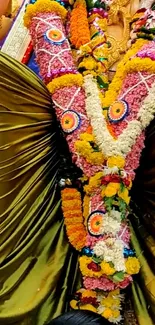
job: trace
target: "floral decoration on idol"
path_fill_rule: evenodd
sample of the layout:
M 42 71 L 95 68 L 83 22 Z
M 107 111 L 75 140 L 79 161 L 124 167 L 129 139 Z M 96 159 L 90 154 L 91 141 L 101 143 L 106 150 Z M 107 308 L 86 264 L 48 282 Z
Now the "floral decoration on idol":
M 137 38 L 145 39 L 150 40 L 154 40 L 155 34 L 155 11 L 152 9 L 146 9 L 146 5 L 145 8 L 143 8 L 139 9 L 135 15 L 133 16 L 131 24 L 131 31 L 130 35 L 131 39 L 128 44 L 130 46 L 135 42 Z
M 74 62 L 70 45 L 65 29 L 65 20 L 67 16 L 67 10 L 57 2 L 48 0 L 37 0 L 34 4 L 30 4 L 27 8 L 24 20 L 25 25 L 29 28 L 37 60 L 40 67 L 40 73 L 51 94 L 56 114 L 66 138 L 73 162 L 82 170 L 82 193 L 78 187 L 73 186 L 72 180 L 63 182 L 64 187 L 61 192 L 63 214 L 69 241 L 80 252 L 79 265 L 83 279 L 83 288 L 77 292 L 71 302 L 71 307 L 77 309 L 85 309 L 95 311 L 114 323 L 118 323 L 122 319 L 121 310 L 122 292 L 133 280 L 132 275 L 139 273 L 140 265 L 135 253 L 130 246 L 130 231 L 128 223 L 130 196 L 129 192 L 131 188 L 135 170 L 138 166 L 141 152 L 144 146 L 144 130 L 154 117 L 155 110 L 154 105 L 155 81 L 155 62 L 150 54 L 155 47 L 155 43 L 139 39 L 127 53 L 119 65 L 117 72 L 105 95 L 101 101 L 100 92 L 96 79 L 91 72 L 82 76 L 78 71 Z M 76 34 L 76 44 L 80 44 L 82 39 L 79 32 L 79 43 Z M 106 108 L 108 114 L 104 114 Z

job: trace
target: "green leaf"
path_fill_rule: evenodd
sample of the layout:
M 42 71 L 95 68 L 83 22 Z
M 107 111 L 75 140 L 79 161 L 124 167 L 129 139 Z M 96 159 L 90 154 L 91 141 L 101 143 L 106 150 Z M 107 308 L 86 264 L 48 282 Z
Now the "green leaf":
M 123 192 L 125 187 L 123 183 L 121 181 L 120 186 L 120 191 Z
M 120 198 L 118 200 L 119 204 L 119 208 L 120 212 L 125 214 L 126 212 L 126 205 L 125 201 Z
M 113 204 L 114 196 L 110 197 L 105 197 L 104 200 L 106 207 L 108 211 L 111 210 L 112 204 Z
M 116 282 L 122 282 L 120 281 L 124 280 L 124 273 L 122 272 L 118 272 L 113 275 L 113 280 Z
M 98 257 L 93 256 L 92 259 L 95 263 L 99 264 L 101 261 L 102 260 Z
M 101 89 L 102 88 L 108 89 L 109 84 L 104 82 L 100 76 L 97 76 L 97 81 Z

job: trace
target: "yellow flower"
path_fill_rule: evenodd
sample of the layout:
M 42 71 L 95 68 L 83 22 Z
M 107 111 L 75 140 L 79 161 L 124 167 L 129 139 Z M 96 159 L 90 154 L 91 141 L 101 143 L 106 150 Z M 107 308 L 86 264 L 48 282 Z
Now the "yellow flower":
M 79 86 L 79 87 L 83 85 L 83 78 L 81 74 L 67 74 L 63 76 L 61 76 L 52 80 L 47 86 L 48 89 L 51 94 L 55 93 L 56 91 L 57 90 L 61 88 L 75 86 L 73 85 Z
M 80 135 L 80 139 L 83 140 L 87 141 L 88 142 L 95 142 L 95 139 L 93 134 L 87 133 L 86 132 L 81 134 Z
M 74 309 L 78 309 L 77 302 L 77 300 L 71 300 L 70 303 L 71 308 Z
M 102 189 L 101 194 L 101 195 L 104 199 L 105 196 L 105 193 L 106 187 L 105 185 Z
M 95 313 L 97 313 L 97 309 L 92 305 L 91 304 L 87 304 L 85 305 L 81 305 L 80 308 L 82 310 L 87 310 L 91 311 Z
M 113 295 L 112 297 L 109 293 L 108 296 L 102 300 L 102 305 L 108 308 L 117 307 L 117 308 L 120 307 L 120 299 L 116 298 L 115 299 Z
M 137 258 L 135 257 L 127 257 L 129 258 L 125 261 L 126 271 L 127 273 L 131 275 L 136 274 L 138 274 L 140 269 L 140 264 Z
M 112 310 L 110 308 L 106 308 L 102 314 L 103 317 L 107 319 L 111 318 L 113 315 L 112 314 Z
M 109 265 L 109 263 L 102 261 L 100 265 L 102 270 L 104 274 L 108 275 L 112 275 L 116 272 L 114 268 Z
M 92 152 L 88 157 L 88 162 L 92 163 L 90 164 L 98 165 L 102 165 L 105 159 L 104 158 L 103 154 L 100 152 Z
M 80 49 L 80 55 L 81 53 L 83 57 L 84 55 L 91 52 L 91 47 L 87 44 L 85 44 L 81 46 Z
M 132 48 L 129 50 L 121 61 L 118 66 L 117 71 L 112 82 L 111 83 L 107 92 L 106 93 L 103 103 L 103 107 L 108 107 L 115 101 L 126 76 L 127 72 L 126 62 L 127 63 L 129 62 L 129 58 L 133 57 L 143 45 L 148 43 L 148 40 L 138 39 L 135 44 L 133 44 Z M 128 67 L 129 72 L 132 64 L 132 60 L 130 60 Z M 141 71 L 146 71 L 146 66 L 145 68 L 141 65 Z M 143 60 L 141 60 L 141 62 L 142 64 Z
M 91 145 L 88 143 L 90 142 L 77 140 L 75 143 L 75 150 L 78 151 L 79 154 L 85 157 L 86 156 L 90 153 L 88 152 L 91 152 Z
M 129 191 L 131 189 L 132 185 L 132 181 L 130 179 L 130 185 L 128 187 Z
M 98 271 L 94 271 L 90 269 L 88 269 L 87 265 L 88 267 L 88 263 L 89 265 L 92 261 L 92 258 L 90 257 L 85 256 L 81 256 L 79 259 L 79 264 L 81 272 L 83 276 L 94 277 L 98 277 L 98 278 L 102 276 L 103 274 L 102 270 Z
M 91 297 L 96 298 L 97 297 L 97 293 L 95 291 L 89 290 L 84 290 L 82 293 L 82 298 L 87 297 Z
M 81 181 L 83 183 L 87 181 L 88 181 L 88 177 L 85 175 L 84 175 L 80 178 L 79 178 Z
M 127 188 L 124 188 L 123 191 L 119 190 L 118 192 L 118 196 L 123 200 L 124 200 L 127 205 L 128 205 L 130 201 L 129 192 Z
M 103 176 L 103 172 L 99 172 L 94 175 L 95 176 L 90 177 L 89 184 L 84 186 L 84 191 L 85 191 L 87 195 L 91 195 L 94 191 L 96 188 L 100 187 L 101 183 L 101 179 Z
M 53 12 L 58 15 L 63 19 L 61 20 L 65 20 L 67 14 L 67 10 L 65 8 L 55 1 L 45 0 L 37 0 L 37 2 L 33 4 L 29 4 L 26 9 L 26 12 L 24 18 L 24 24 L 28 29 L 29 27 L 32 19 L 39 13 L 51 13 Z
M 108 167 L 114 167 L 116 166 L 121 169 L 124 168 L 125 164 L 125 159 L 123 157 L 119 156 L 112 156 L 114 157 L 109 157 L 107 163 L 108 163 Z
M 85 223 L 86 226 L 88 215 L 89 217 L 89 208 L 90 200 L 90 196 L 86 195 L 85 195 L 83 202 L 83 216 L 85 220 L 84 224 Z
M 115 302 L 115 299 L 111 297 L 107 297 L 103 299 L 102 302 L 101 302 L 104 307 L 109 308 L 110 308 L 115 305 L 114 300 Z
M 112 312 L 112 316 L 113 318 L 117 318 L 120 317 L 120 311 L 118 310 L 113 310 Z
M 108 296 L 115 296 L 120 294 L 120 289 L 115 289 L 117 290 L 112 290 L 114 291 L 109 292 Z
M 107 197 L 111 197 L 117 194 L 118 191 L 120 186 L 119 183 L 116 183 L 110 182 L 107 186 L 105 190 L 105 196 Z
M 97 76 L 97 73 L 95 71 L 91 70 L 86 70 L 88 71 L 84 71 L 83 74 L 85 76 L 90 74 L 95 77 Z
M 92 134 L 86 133 L 82 133 L 80 137 L 81 140 L 77 140 L 75 143 L 75 151 L 77 151 L 80 156 L 84 157 L 87 161 L 87 162 L 92 164 L 95 165 L 102 165 L 104 161 L 104 157 L 102 153 L 94 151 L 93 147 L 91 146 L 90 142 L 94 142 L 94 137 Z
M 83 59 L 83 61 L 79 64 L 78 68 L 85 68 L 87 70 L 95 70 L 96 66 L 96 62 L 93 58 L 89 56 L 89 57 Z

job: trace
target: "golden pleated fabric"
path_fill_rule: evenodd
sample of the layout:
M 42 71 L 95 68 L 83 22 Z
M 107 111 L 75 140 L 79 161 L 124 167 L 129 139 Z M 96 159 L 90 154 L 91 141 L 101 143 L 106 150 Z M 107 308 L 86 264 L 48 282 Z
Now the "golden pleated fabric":
M 0 52 L 0 325 L 10 324 L 17 325 L 42 325 L 47 321 L 63 312 L 67 307 L 67 297 L 74 283 L 74 277 L 76 273 L 76 257 L 72 252 L 66 239 L 60 207 L 60 201 L 56 178 L 59 162 L 56 139 L 56 123 L 49 93 L 40 80 L 28 69 Z
M 151 325 L 155 324 L 155 120 L 153 120 L 146 133 L 146 137 L 145 148 L 141 158 L 139 170 L 138 169 L 132 192 L 133 208 L 133 214 L 131 217 L 132 243 L 141 264 L 141 271 L 132 287 L 134 305 L 139 325 Z

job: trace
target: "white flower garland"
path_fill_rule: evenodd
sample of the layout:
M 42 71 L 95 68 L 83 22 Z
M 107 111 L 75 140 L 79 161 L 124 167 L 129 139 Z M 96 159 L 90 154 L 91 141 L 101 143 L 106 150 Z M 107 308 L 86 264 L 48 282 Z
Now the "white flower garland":
M 108 234 L 110 233 L 111 234 L 115 237 L 120 230 L 121 228 L 121 213 L 117 211 L 113 210 L 111 212 L 104 214 L 103 221 L 101 228 L 102 233 L 105 234 L 105 233 Z M 116 215 L 115 213 L 116 211 Z M 118 216 L 119 214 L 119 218 Z
M 108 262 L 112 262 L 116 271 L 121 271 L 125 272 L 126 270 L 124 256 L 123 254 L 124 244 L 122 240 L 118 239 L 115 240 L 114 238 L 109 238 L 105 240 L 101 240 L 96 243 L 93 249 L 96 256 L 103 258 L 104 261 Z
M 98 145 L 103 154 L 107 157 L 121 155 L 126 156 L 130 152 L 132 147 L 135 143 L 137 138 L 146 127 L 151 121 L 154 117 L 155 111 L 155 82 L 153 85 L 148 95 L 145 99 L 138 114 L 138 119 L 128 122 L 128 126 L 124 130 L 116 141 L 109 132 L 106 121 L 102 112 L 102 108 L 99 96 L 99 92 L 97 84 L 95 80 L 92 75 L 88 75 L 84 77 L 84 84 L 86 95 L 86 107 L 87 115 L 90 120 L 91 125 Z

